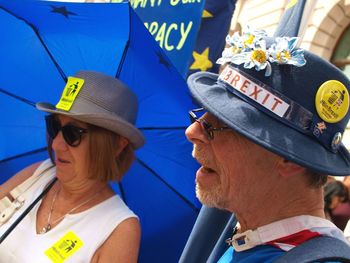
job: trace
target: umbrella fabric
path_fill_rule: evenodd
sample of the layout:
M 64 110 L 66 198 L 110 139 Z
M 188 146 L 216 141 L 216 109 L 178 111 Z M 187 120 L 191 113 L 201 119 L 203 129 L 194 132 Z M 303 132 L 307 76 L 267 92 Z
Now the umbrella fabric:
M 220 68 L 220 64 L 216 64 L 217 59 L 221 57 L 222 52 L 226 45 L 225 39 L 229 31 L 231 23 L 232 15 L 234 12 L 236 4 L 236 0 L 223 0 L 219 1 L 215 0 L 206 0 L 205 3 L 204 10 L 200 27 L 196 41 L 195 47 L 192 53 L 188 75 L 198 71 L 209 71 L 214 73 L 218 73 Z
M 0 49 L 0 101 L 1 105 L 0 138 L 0 181 L 3 182 L 20 169 L 33 162 L 47 158 L 43 114 L 35 109 L 34 104 L 39 101 L 56 103 L 65 84 L 67 77 L 82 69 L 99 71 L 119 78 L 132 88 L 139 97 L 139 112 L 137 125 L 143 132 L 146 138 L 146 145 L 137 152 L 137 160 L 121 183 L 113 184 L 113 188 L 121 195 L 129 206 L 139 215 L 142 226 L 142 242 L 139 262 L 177 262 L 196 217 L 200 206 L 194 195 L 194 176 L 197 165 L 191 156 L 191 146 L 184 136 L 184 129 L 188 124 L 187 111 L 194 106 L 188 93 L 186 83 L 167 58 L 127 2 L 111 4 L 53 2 L 29 0 L 0 0 L 0 32 L 1 36 Z
M 225 240 L 231 237 L 237 221 L 234 215 L 227 211 L 203 205 L 198 216 L 188 240 L 180 258 L 179 263 L 185 263 L 200 262 L 213 263 L 218 261 L 226 250 L 227 250 L 228 246 Z
M 130 2 L 135 11 L 144 23 L 157 42 L 178 70 L 182 76 L 186 76 L 192 55 L 192 51 L 194 47 L 201 21 L 201 16 L 203 12 L 203 6 L 208 1 L 136 1 L 138 0 Z

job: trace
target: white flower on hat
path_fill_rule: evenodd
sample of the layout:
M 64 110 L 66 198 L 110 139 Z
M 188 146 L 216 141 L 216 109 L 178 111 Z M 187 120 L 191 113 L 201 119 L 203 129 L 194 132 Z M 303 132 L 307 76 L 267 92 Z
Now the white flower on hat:
M 231 62 L 234 64 L 239 65 L 244 63 L 244 68 L 249 69 L 253 68 L 253 67 L 258 71 L 266 69 L 265 74 L 265 76 L 270 76 L 271 74 L 271 65 L 268 59 L 270 57 L 266 48 L 266 44 L 265 40 L 260 40 L 256 42 L 255 42 L 253 47 L 250 50 L 242 52 L 238 54 L 231 59 Z
M 300 67 L 300 66 L 304 66 L 306 63 L 302 49 L 295 49 L 298 39 L 297 37 L 287 38 L 289 37 L 277 37 L 275 43 L 270 46 L 269 50 L 270 56 L 269 60 L 272 62 L 276 62 L 280 64 L 289 64 L 294 65 Z
M 231 63 L 238 65 L 244 64 L 244 68 L 249 69 L 254 68 L 258 71 L 266 69 L 265 76 L 270 76 L 272 72 L 272 68 L 270 63 L 285 64 L 291 64 L 299 67 L 305 65 L 306 63 L 303 52 L 303 49 L 295 49 L 298 39 L 297 37 L 277 37 L 269 49 L 266 48 L 266 41 L 263 39 L 268 36 L 264 30 L 255 30 L 247 27 L 241 37 L 238 32 L 226 37 L 226 42 L 229 47 L 225 48 L 222 53 L 222 57 L 218 59 L 216 63 L 220 64 Z
M 264 37 L 268 36 L 267 35 L 265 30 L 259 30 L 251 29 L 248 25 L 243 32 L 243 33 L 242 37 L 238 32 L 235 32 L 232 36 L 228 35 L 227 34 L 226 41 L 226 42 L 229 47 L 224 49 L 222 53 L 222 57 L 218 59 L 216 63 L 220 64 L 224 64 L 232 61 L 233 57 L 243 52 L 247 52 L 251 50 L 256 44 L 259 41 Z
M 243 30 L 242 39 L 242 41 L 245 48 L 254 48 L 255 44 L 265 37 L 267 37 L 267 35 L 266 31 L 262 29 L 261 30 L 250 28 L 249 26 L 245 26 L 247 27 Z

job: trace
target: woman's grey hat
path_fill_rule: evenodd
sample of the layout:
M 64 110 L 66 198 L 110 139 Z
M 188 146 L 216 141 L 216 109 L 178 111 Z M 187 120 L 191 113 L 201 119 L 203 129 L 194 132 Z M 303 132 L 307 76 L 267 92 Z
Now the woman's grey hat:
M 138 108 L 138 103 L 136 95 L 123 83 L 118 79 L 93 71 L 80 71 L 73 77 L 69 77 L 61 98 L 58 104 L 55 106 L 49 103 L 40 102 L 36 104 L 37 109 L 51 113 L 65 115 L 75 119 L 81 121 L 112 131 L 128 139 L 133 147 L 136 149 L 140 147 L 144 144 L 144 138 L 140 130 L 134 126 L 136 120 Z

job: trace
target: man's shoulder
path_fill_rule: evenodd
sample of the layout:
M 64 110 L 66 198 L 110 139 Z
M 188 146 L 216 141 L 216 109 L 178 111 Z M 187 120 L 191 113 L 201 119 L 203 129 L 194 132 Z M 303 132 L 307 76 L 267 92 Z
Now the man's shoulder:
M 274 262 L 274 261 L 285 253 L 285 251 L 271 245 L 260 245 L 246 251 L 238 252 L 234 251 L 232 247 L 229 248 L 221 258 L 218 262 L 219 263 L 248 263 L 263 262 L 267 263 Z
M 286 253 L 280 258 L 275 263 L 281 263 L 296 262 L 296 258 L 298 262 L 350 262 L 350 247 L 349 243 L 344 240 L 335 237 L 327 236 L 320 236 L 311 239 L 292 249 Z

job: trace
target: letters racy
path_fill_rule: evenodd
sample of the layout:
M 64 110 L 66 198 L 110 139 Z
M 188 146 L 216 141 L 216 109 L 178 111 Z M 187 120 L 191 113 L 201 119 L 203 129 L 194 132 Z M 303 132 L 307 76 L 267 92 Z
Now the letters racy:
M 169 25 L 166 23 L 159 24 L 159 23 L 155 21 L 150 23 L 146 22 L 144 24 L 149 31 L 154 37 L 157 42 L 159 43 L 160 47 L 166 49 L 164 50 L 170 51 L 174 49 L 181 50 L 191 30 L 193 24 L 192 20 L 187 23 L 181 22 L 180 24 L 172 23 Z M 180 36 L 180 40 L 179 37 L 177 37 Z

